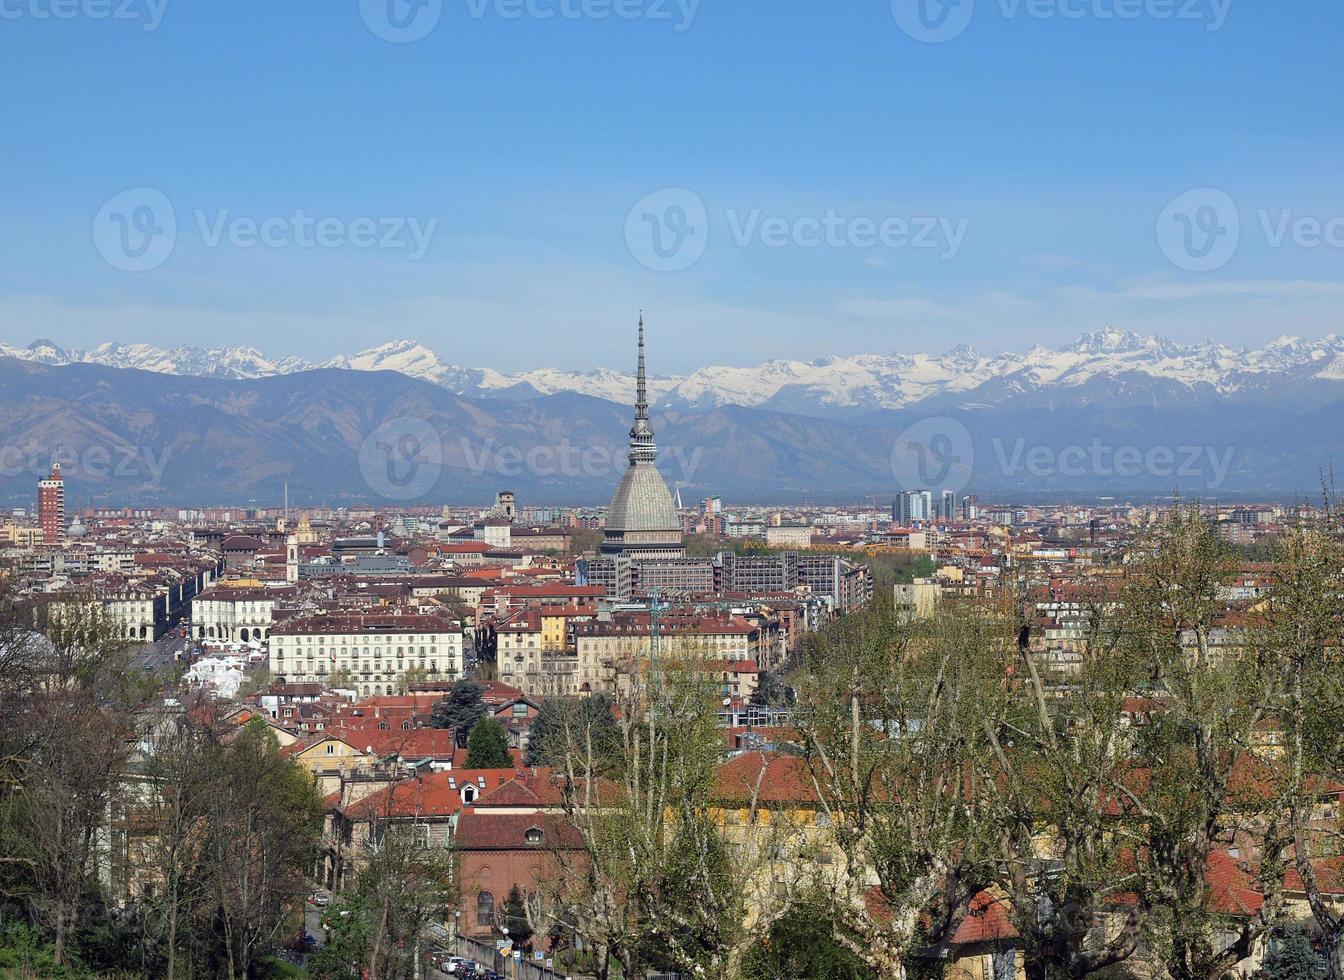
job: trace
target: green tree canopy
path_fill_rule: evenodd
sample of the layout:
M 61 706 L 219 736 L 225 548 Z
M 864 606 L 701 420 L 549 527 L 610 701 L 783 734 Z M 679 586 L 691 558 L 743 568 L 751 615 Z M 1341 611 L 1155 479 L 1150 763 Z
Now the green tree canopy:
M 445 698 L 435 704 L 430 724 L 435 728 L 455 730 L 459 744 L 463 744 L 478 721 L 486 715 L 487 710 L 482 700 L 485 687 L 474 680 L 464 679 L 455 683 Z
M 622 750 L 621 734 L 614 718 L 611 699 L 603 693 L 586 698 L 549 698 L 544 701 L 531 727 L 526 759 L 528 765 L 563 767 L 567 757 L 586 761 L 588 741 L 592 743 L 595 772 L 610 775 L 617 769 Z
M 492 717 L 485 717 L 475 724 L 468 739 L 468 753 L 466 763 L 467 769 L 493 769 L 510 768 L 513 764 L 509 749 L 507 737 L 501 724 Z

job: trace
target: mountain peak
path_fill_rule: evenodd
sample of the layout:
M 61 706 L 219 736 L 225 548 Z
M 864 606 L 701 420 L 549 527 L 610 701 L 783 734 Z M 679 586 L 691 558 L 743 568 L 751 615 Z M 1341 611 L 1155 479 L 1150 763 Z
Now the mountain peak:
M 1109 325 L 1103 329 L 1085 334 L 1069 349 L 1073 352 L 1087 354 L 1126 353 L 1144 349 L 1148 346 L 1147 341 L 1157 338 L 1144 338 L 1128 330 L 1119 330 Z

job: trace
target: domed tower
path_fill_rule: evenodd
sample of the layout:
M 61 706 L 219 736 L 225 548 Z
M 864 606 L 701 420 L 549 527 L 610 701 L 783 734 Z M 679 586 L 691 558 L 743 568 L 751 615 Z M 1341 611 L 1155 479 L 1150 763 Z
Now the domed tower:
M 643 559 L 681 557 L 685 554 L 680 520 L 665 482 L 655 465 L 657 454 L 653 431 L 649 419 L 645 367 L 643 316 L 641 312 L 638 328 L 637 394 L 634 423 L 630 432 L 629 465 L 616 490 L 607 513 L 602 554 Z

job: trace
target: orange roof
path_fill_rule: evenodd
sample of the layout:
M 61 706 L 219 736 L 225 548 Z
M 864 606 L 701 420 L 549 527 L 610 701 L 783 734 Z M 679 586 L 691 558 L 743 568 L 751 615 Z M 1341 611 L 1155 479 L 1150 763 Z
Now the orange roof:
M 716 781 L 716 794 L 721 801 L 749 803 L 754 796 L 758 803 L 818 803 L 819 799 L 810 771 L 805 760 L 796 756 L 752 751 L 738 756 L 719 766 Z
M 435 772 L 403 780 L 384 788 L 342 808 L 346 816 L 356 820 L 380 817 L 391 818 L 442 818 L 457 814 L 463 808 L 462 789 L 469 784 L 476 785 L 478 793 L 483 794 L 513 778 L 515 770 L 455 770 Z
M 1018 934 L 1011 921 L 1011 910 L 1007 902 L 988 891 L 981 890 L 970 900 L 968 913 L 959 925 L 951 941 L 957 944 L 970 944 L 1017 938 Z

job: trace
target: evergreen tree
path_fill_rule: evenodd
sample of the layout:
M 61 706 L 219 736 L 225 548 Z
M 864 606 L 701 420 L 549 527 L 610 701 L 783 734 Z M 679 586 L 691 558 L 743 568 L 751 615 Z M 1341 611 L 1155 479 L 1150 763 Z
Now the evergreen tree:
M 591 738 L 596 772 L 609 775 L 614 769 L 622 751 L 621 735 L 613 714 L 611 700 L 606 694 L 599 694 L 586 698 L 549 698 L 544 701 L 530 731 L 526 760 L 528 765 L 564 767 L 567 757 L 586 760 L 588 742 Z
M 1304 933 L 1297 929 L 1288 929 L 1273 942 L 1257 975 L 1262 980 L 1321 980 L 1325 973 L 1324 964 Z
M 430 724 L 435 728 L 455 730 L 458 744 L 465 744 L 473 727 L 488 712 L 482 698 L 485 688 L 474 680 L 464 679 L 455 683 L 445 698 L 434 705 Z
M 500 916 L 500 925 L 507 928 L 509 940 L 521 948 L 527 949 L 533 935 L 533 931 L 527 915 L 524 897 L 518 885 L 514 884 L 509 892 Z
M 468 739 L 468 753 L 465 767 L 469 769 L 492 769 L 511 768 L 513 764 L 506 735 L 501 724 L 491 716 L 482 719 L 474 726 Z

